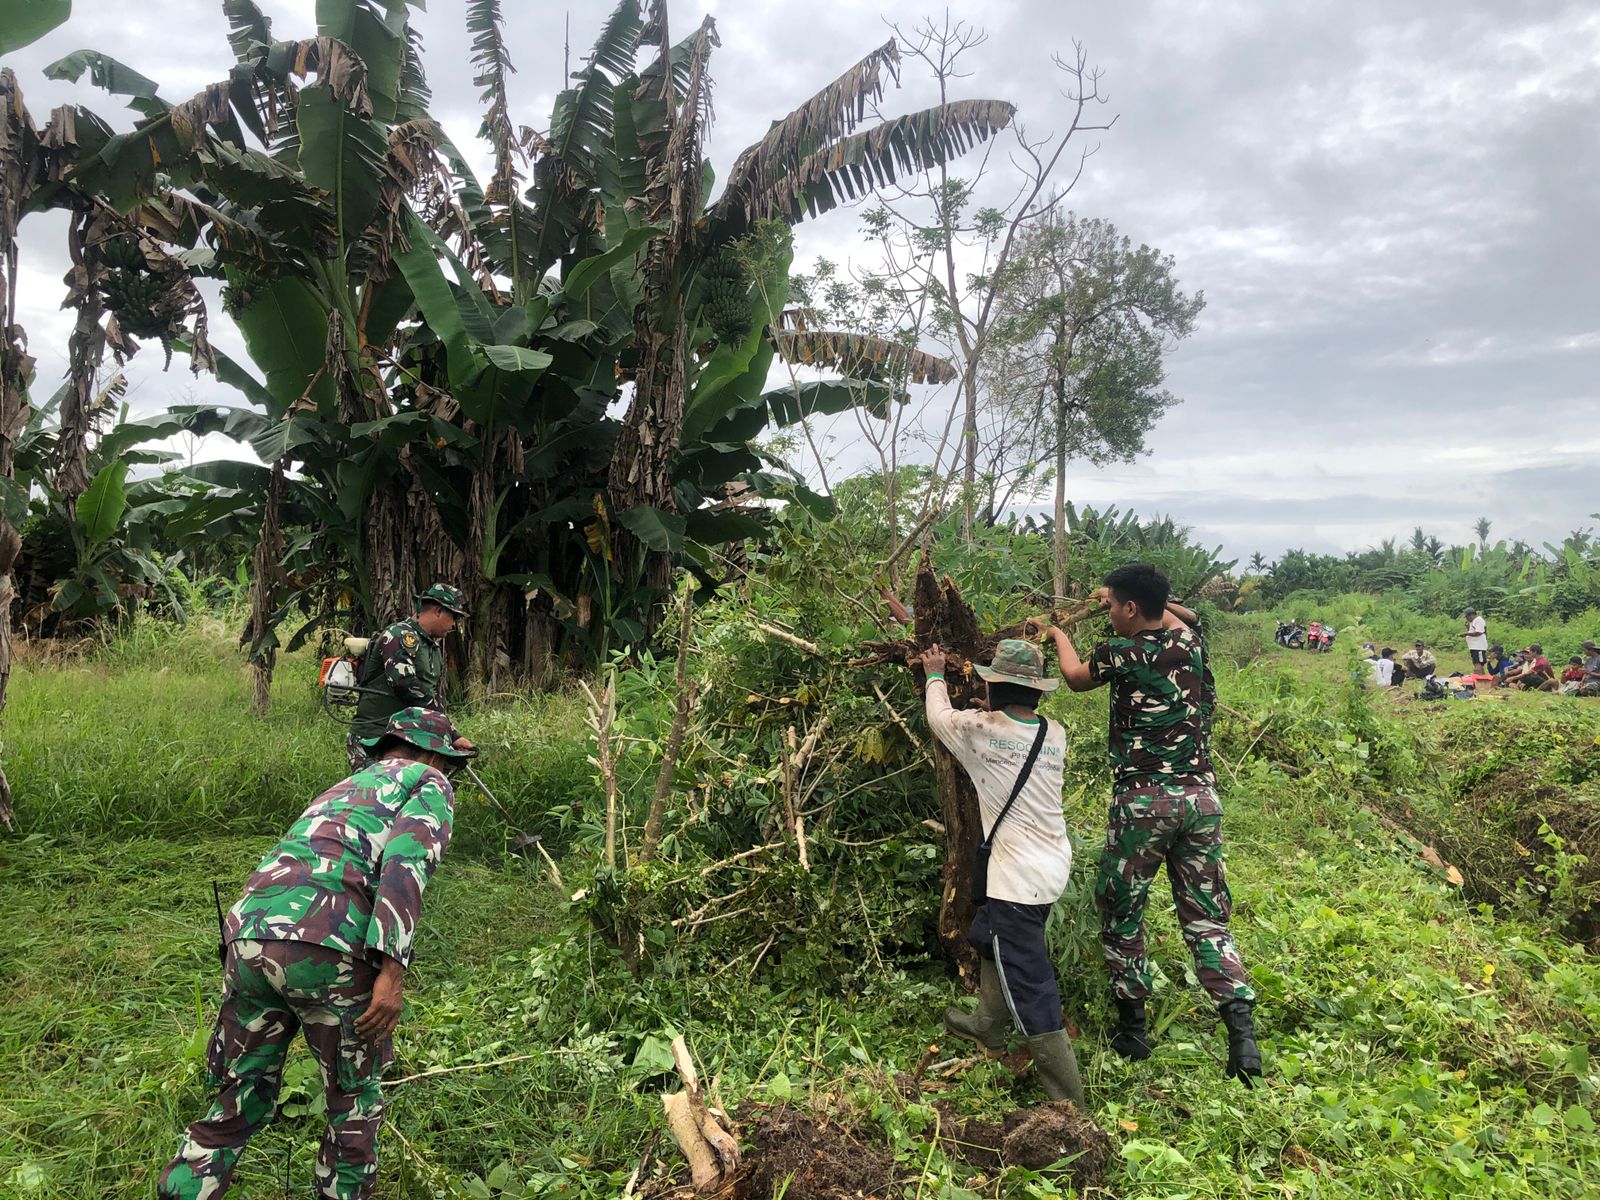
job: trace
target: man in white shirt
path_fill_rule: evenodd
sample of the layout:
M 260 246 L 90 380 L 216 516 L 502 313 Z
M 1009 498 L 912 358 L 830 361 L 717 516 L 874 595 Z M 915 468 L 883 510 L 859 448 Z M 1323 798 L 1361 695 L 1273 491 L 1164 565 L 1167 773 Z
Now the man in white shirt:
M 1475 673 L 1486 664 L 1489 645 L 1487 635 L 1485 618 L 1478 614 L 1475 609 L 1469 607 L 1464 610 L 1463 616 L 1466 623 L 1462 636 L 1466 639 L 1466 647 L 1470 653 Z
M 1070 876 L 1072 855 L 1061 804 L 1066 735 L 1060 723 L 1046 722 L 1035 711 L 1041 695 L 1059 687 L 1059 680 L 1045 677 L 1042 651 L 1030 642 L 1011 638 L 998 643 L 991 665 L 975 667 L 988 686 L 989 711 L 954 710 L 943 674 L 947 656 L 934 644 L 921 657 L 927 675 L 926 710 L 930 728 L 970 777 L 979 798 L 982 829 L 991 846 L 987 877 L 987 901 L 978 907 L 967 939 L 980 954 L 980 992 L 977 1010 L 947 1009 L 945 1028 L 996 1054 L 1004 1048 L 1012 1020 L 1025 1036 L 1048 1098 L 1071 1100 L 1082 1109 L 1085 1101 L 1072 1043 L 1064 1028 L 1059 990 L 1045 940 L 1045 923 Z M 1018 791 L 1017 783 L 1031 756 L 1033 761 Z

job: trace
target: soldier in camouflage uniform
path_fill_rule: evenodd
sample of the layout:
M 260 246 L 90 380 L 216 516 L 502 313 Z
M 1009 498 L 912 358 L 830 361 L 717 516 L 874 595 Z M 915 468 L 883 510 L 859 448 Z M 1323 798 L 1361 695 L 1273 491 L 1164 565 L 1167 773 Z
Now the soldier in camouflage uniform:
M 1228 926 L 1232 903 L 1225 876 L 1221 808 L 1209 751 L 1209 734 L 1215 694 L 1197 618 L 1191 611 L 1169 603 L 1167 578 L 1148 564 L 1132 564 L 1114 570 L 1098 595 L 1108 611 L 1115 635 L 1082 661 L 1064 631 L 1052 629 L 1063 676 L 1071 689 L 1082 692 L 1108 683 L 1112 689 L 1108 743 L 1114 780 L 1107 834 L 1099 865 L 1096 898 L 1101 915 L 1103 948 L 1119 1018 L 1111 1043 L 1122 1056 L 1136 1060 L 1150 1055 L 1144 1007 L 1152 979 L 1144 939 L 1144 916 L 1151 883 L 1164 861 L 1183 935 L 1194 959 L 1197 977 L 1216 1005 L 1230 1036 L 1228 1073 L 1247 1082 L 1262 1072 L 1252 1019 L 1254 997 Z
M 260 864 L 225 920 L 225 995 L 207 1051 L 207 1072 L 219 1092 L 207 1114 L 192 1125 L 158 1185 L 158 1196 L 170 1200 L 215 1200 L 225 1194 L 244 1145 L 273 1115 L 288 1045 L 299 1028 L 322 1071 L 328 1125 L 315 1168 L 318 1195 L 339 1200 L 364 1200 L 372 1194 L 376 1171 L 376 1142 L 382 1114 L 381 1074 L 392 1055 L 391 1034 L 401 1015 L 404 972 L 410 963 L 424 889 L 450 842 L 454 794 L 445 770 L 465 758 L 449 720 L 439 712 L 412 707 L 396 714 L 369 746 L 376 756 L 367 767 L 316 799 Z
M 447 584 L 437 583 L 415 597 L 419 608 L 414 616 L 392 624 L 372 640 L 358 670 L 358 686 L 363 689 L 345 742 L 351 771 L 360 771 L 368 761 L 366 743 L 382 734 L 391 715 L 405 708 L 419 706 L 444 711 L 441 688 L 444 660 L 442 643 L 467 611 L 460 592 Z M 470 742 L 459 748 L 470 749 Z

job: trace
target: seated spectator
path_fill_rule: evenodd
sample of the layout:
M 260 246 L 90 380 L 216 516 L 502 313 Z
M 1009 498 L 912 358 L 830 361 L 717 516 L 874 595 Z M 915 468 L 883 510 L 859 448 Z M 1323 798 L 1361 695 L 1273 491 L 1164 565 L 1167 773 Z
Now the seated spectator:
M 1517 653 L 1521 665 L 1505 676 L 1504 685 L 1525 690 L 1544 690 L 1547 683 L 1553 683 L 1555 676 L 1554 670 L 1543 654 L 1542 646 L 1534 644 Z
M 1582 656 L 1574 655 L 1568 659 L 1568 665 L 1561 674 L 1559 690 L 1563 694 L 1576 694 L 1579 690 L 1585 674 Z
M 1533 658 L 1529 682 L 1525 685 L 1528 690 L 1556 691 L 1558 687 L 1556 671 L 1544 653 L 1542 645 L 1534 644 L 1529 647 Z
M 1423 641 L 1419 639 L 1415 641 L 1413 649 L 1402 655 L 1397 666 L 1397 674 L 1399 678 L 1425 679 L 1432 676 L 1437 670 L 1437 662 L 1433 654 L 1426 649 Z
M 1578 691 L 1578 695 L 1600 697 L 1600 647 L 1593 641 L 1585 641 L 1583 645 L 1584 660 L 1584 676 Z
M 1397 681 L 1397 665 L 1395 661 L 1396 651 L 1392 648 L 1384 648 L 1373 664 L 1373 669 L 1378 686 L 1387 687 L 1394 685 Z
M 1502 673 L 1497 686 L 1502 687 L 1520 687 L 1520 683 L 1526 672 L 1529 662 L 1529 651 L 1525 648 L 1512 653 L 1510 668 Z
M 1517 666 L 1515 658 L 1506 654 L 1502 645 L 1497 644 L 1489 648 L 1486 669 L 1493 676 L 1499 684 L 1503 684 L 1505 675 Z

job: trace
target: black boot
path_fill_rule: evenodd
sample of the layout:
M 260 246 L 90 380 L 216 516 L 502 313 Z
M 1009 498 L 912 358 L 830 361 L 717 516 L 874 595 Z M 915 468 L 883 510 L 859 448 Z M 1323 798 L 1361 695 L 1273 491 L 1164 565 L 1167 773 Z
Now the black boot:
M 1228 1031 L 1229 1051 L 1226 1073 L 1229 1077 L 1240 1079 L 1249 1086 L 1253 1086 L 1253 1079 L 1261 1077 L 1262 1069 L 1260 1053 L 1256 1042 L 1252 1014 L 1252 1001 L 1234 1000 L 1218 1006 L 1219 1014 Z
M 1146 1009 L 1144 1000 L 1130 1000 L 1114 997 L 1114 1001 L 1118 1011 L 1118 1021 L 1112 1032 L 1111 1046 L 1122 1058 L 1132 1061 L 1147 1059 L 1151 1053 L 1146 1026 Z

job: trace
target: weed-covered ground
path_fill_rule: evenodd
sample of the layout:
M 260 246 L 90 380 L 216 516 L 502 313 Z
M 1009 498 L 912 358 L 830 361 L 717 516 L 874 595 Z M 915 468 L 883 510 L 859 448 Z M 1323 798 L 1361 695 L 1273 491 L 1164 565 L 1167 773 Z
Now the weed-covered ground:
M 1252 1091 L 1221 1077 L 1224 1037 L 1192 982 L 1169 904 L 1152 903 L 1158 1049 L 1148 1063 L 1122 1064 L 1098 1033 L 1108 1013 L 1088 886 L 1106 796 L 1089 773 L 1068 790 L 1069 821 L 1080 841 L 1079 865 L 1051 932 L 1094 1114 L 1115 1140 L 1105 1192 L 1121 1197 L 1588 1197 L 1600 1192 L 1599 1086 L 1600 964 L 1571 938 L 1556 902 L 1517 885 L 1493 908 L 1428 863 L 1411 836 L 1429 812 L 1480 783 L 1443 760 L 1466 751 L 1441 724 L 1493 749 L 1544 729 L 1543 754 L 1578 764 L 1548 786 L 1585 789 L 1600 710 L 1556 709 L 1557 696 L 1428 707 L 1392 697 L 1352 697 L 1344 658 L 1259 654 L 1253 626 L 1230 631 L 1225 652 L 1252 665 L 1219 671 L 1226 714 L 1218 730 L 1237 935 L 1258 990 L 1267 1082 Z M 393 1086 L 380 1196 L 620 1197 L 642 1156 L 677 1161 L 657 1137 L 660 1090 L 670 1085 L 664 1041 L 683 1030 L 728 1107 L 785 1103 L 827 1115 L 882 1152 L 897 1195 L 1058 1196 L 1066 1185 L 1029 1170 L 983 1171 L 960 1160 L 948 1142 L 949 1124 L 1037 1101 L 1036 1085 L 991 1062 L 956 1072 L 913 1100 L 891 1080 L 924 1058 L 951 990 L 940 968 L 900 946 L 852 967 L 849 986 L 807 984 L 801 969 L 750 953 L 710 971 L 685 947 L 637 978 L 566 907 L 541 860 L 512 852 L 507 824 L 463 787 L 456 842 L 429 892 L 391 1081 L 460 1066 Z M 305 699 L 306 661 L 283 666 L 275 714 L 263 725 L 244 717 L 245 679 L 224 639 L 194 636 L 127 647 L 86 662 L 28 667 L 15 676 L 5 735 L 21 830 L 0 851 L 0 1197 L 145 1197 L 184 1120 L 205 1104 L 200 1052 L 218 1000 L 210 880 L 230 894 L 305 799 L 340 775 L 339 731 Z M 485 774 L 511 812 L 558 851 L 593 796 L 580 707 L 554 699 L 463 718 L 486 746 Z M 306 1193 L 319 1124 L 313 1066 L 297 1049 L 278 1122 L 246 1156 L 234 1195 L 260 1198 Z M 1103 695 L 1054 701 L 1087 764 L 1104 734 Z M 932 877 L 932 834 L 887 843 L 912 878 Z M 590 849 L 579 839 L 562 860 L 569 877 L 583 878 Z M 838 873 L 809 887 L 843 894 Z

